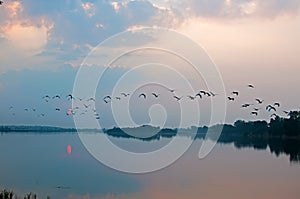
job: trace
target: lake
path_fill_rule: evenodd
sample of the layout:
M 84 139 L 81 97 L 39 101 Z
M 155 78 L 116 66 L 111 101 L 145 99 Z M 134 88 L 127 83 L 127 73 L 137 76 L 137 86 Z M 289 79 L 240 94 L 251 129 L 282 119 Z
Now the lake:
M 220 198 L 241 198 L 245 199 L 262 198 L 281 198 L 298 199 L 300 195 L 300 164 L 291 161 L 287 155 L 276 156 L 270 152 L 269 148 L 262 150 L 256 150 L 252 148 L 237 148 L 232 144 L 217 144 L 211 153 L 204 159 L 198 159 L 198 153 L 202 140 L 197 139 L 183 156 L 171 165 L 158 171 L 145 174 L 130 174 L 117 171 L 107 167 L 98 161 L 86 150 L 77 134 L 67 133 L 52 134 L 38 133 L 11 133 L 0 135 L 0 189 L 11 189 L 19 195 L 30 192 L 36 192 L 40 198 L 44 198 L 48 195 L 52 198 L 117 198 L 160 199 L 203 198 L 207 199 Z M 128 150 L 141 152 L 157 149 L 169 142 L 171 138 L 162 138 L 158 140 L 145 141 L 125 138 L 109 138 L 114 142 Z M 179 139 L 190 139 L 185 136 Z

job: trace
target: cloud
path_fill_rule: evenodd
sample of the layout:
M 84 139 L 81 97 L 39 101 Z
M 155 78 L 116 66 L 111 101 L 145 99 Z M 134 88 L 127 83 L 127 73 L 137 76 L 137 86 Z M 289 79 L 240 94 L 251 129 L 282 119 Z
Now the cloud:
M 183 12 L 186 13 L 184 17 L 203 17 L 225 19 L 232 19 L 244 17 L 254 17 L 271 18 L 276 17 L 282 15 L 296 15 L 299 9 L 300 1 L 298 0 L 292 0 L 288 1 L 282 0 L 263 0 L 265 1 L 257 0 L 188 0 L 181 3 L 179 3 L 177 7 Z

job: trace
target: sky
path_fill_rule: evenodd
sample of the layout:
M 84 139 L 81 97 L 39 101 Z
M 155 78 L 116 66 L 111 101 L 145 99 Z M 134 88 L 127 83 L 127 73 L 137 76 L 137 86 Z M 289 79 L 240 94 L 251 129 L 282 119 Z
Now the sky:
M 25 0 L 15 1 L 4 1 L 0 9 L 0 125 L 39 125 L 74 126 L 73 117 L 64 113 L 71 108 L 71 102 L 65 97 L 72 92 L 77 72 L 87 56 L 97 45 L 114 35 L 124 31 L 133 32 L 144 27 L 159 27 L 172 30 L 184 35 L 194 41 L 205 50 L 217 68 L 224 82 L 225 97 L 230 96 L 233 90 L 238 90 L 240 94 L 233 103 L 227 101 L 225 122 L 231 123 L 238 119 L 250 120 L 268 119 L 271 113 L 264 111 L 265 105 L 280 102 L 277 114 L 284 116 L 282 111 L 299 109 L 299 102 L 300 46 L 300 0 L 294 0 L 188 0 L 184 1 L 174 0 L 122 0 L 118 1 L 100 0 L 81 1 L 77 0 L 65 0 L 41 1 Z M 158 86 L 143 86 L 140 80 L 162 77 L 176 92 L 177 96 L 191 95 L 177 78 L 176 74 L 169 75 L 163 66 L 157 66 L 143 70 L 130 70 L 138 59 L 138 55 L 120 60 L 105 73 L 103 82 L 97 88 L 95 108 L 99 111 L 101 127 L 117 126 L 111 108 L 101 99 L 106 95 L 110 95 L 118 81 L 129 72 L 133 72 L 128 81 L 122 82 L 122 88 L 131 93 L 130 112 L 136 125 L 149 124 L 162 125 L 175 127 L 179 125 L 181 111 L 177 102 L 168 103 L 173 99 L 167 91 Z M 210 100 L 186 106 L 190 114 L 182 126 L 203 125 L 210 125 Z M 206 89 L 201 79 L 193 78 L 193 71 L 176 59 L 163 58 L 164 52 L 155 53 L 156 61 L 164 63 L 164 60 L 173 60 L 172 65 L 176 65 L 175 69 L 187 77 L 195 90 Z M 159 103 L 152 98 L 145 102 L 138 98 L 138 93 L 145 92 L 150 95 L 152 91 L 160 92 L 161 96 Z M 253 107 L 262 108 L 256 118 L 250 114 L 252 107 L 246 110 L 239 108 L 244 103 L 254 103 Z M 115 50 L 123 50 L 120 45 L 100 49 L 112 54 Z M 84 66 L 90 70 L 105 69 L 104 65 L 93 63 L 93 66 Z M 166 38 L 155 43 L 176 44 L 176 39 Z M 54 96 L 59 94 L 62 99 L 50 99 L 48 103 L 42 97 L 46 95 Z M 195 121 L 195 106 L 199 106 L 201 119 Z M 264 106 L 259 107 L 255 102 L 255 98 L 265 99 Z M 121 121 L 127 116 L 120 110 L 115 116 Z M 90 105 L 85 102 L 76 101 L 77 106 Z M 255 89 L 246 88 L 249 83 L 255 85 Z M 129 45 L 136 45 L 141 41 L 137 39 Z M 125 108 L 121 103 L 116 109 Z M 146 56 L 152 57 L 153 54 L 142 53 Z M 80 96 L 88 99 L 92 96 Z M 183 103 L 189 103 L 187 98 Z M 56 107 L 62 111 L 55 111 Z M 163 123 L 159 120 L 167 119 Z

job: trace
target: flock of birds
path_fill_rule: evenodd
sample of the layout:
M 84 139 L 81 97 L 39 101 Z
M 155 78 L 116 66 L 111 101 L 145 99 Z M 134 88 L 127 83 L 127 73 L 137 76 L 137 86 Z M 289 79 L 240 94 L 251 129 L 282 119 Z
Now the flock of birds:
M 72 103 L 78 105 L 71 108 L 66 108 L 65 112 L 67 116 L 76 114 L 83 115 L 89 111 L 93 111 L 96 119 L 100 119 L 99 113 L 97 113 L 96 109 L 91 108 L 92 102 L 95 103 L 96 99 L 92 97 L 86 98 L 80 98 L 69 94 L 65 96 L 57 95 L 52 96 L 48 95 L 43 96 L 42 99 L 45 103 L 52 101 L 58 105 L 65 104 L 61 100 L 65 99 L 77 103 Z M 264 100 L 257 97 L 253 103 L 245 103 L 241 105 L 241 108 L 246 109 L 250 109 L 250 115 L 254 116 L 258 116 L 263 108 L 264 109 L 271 114 L 270 117 L 273 118 L 278 116 L 278 109 L 281 105 L 278 101 L 272 104 L 268 104 L 264 105 Z M 197 93 L 193 95 L 181 96 L 176 95 L 175 89 L 167 89 L 171 94 L 173 99 L 178 102 L 186 99 L 191 101 L 199 99 L 216 97 L 218 94 L 211 91 L 201 90 Z M 119 101 L 130 96 L 132 94 L 123 92 L 117 96 L 113 96 L 107 95 L 102 98 L 103 103 L 106 104 L 110 103 L 113 100 Z M 151 97 L 153 99 L 158 99 L 162 94 L 154 92 L 149 93 L 142 92 L 135 96 L 141 100 L 145 100 Z M 227 96 L 228 103 L 235 102 L 238 97 L 240 96 L 240 92 L 235 90 L 231 92 L 229 96 Z M 24 112 L 37 112 L 37 108 L 24 108 Z M 53 111 L 58 112 L 64 111 L 62 110 L 64 109 L 60 106 L 53 107 Z M 12 113 L 12 115 L 15 115 L 14 106 L 10 106 L 9 109 Z M 251 84 L 247 85 L 250 90 L 256 88 Z M 36 116 L 41 117 L 45 117 L 46 115 L 45 113 L 41 113 Z M 282 112 L 288 115 L 289 111 L 284 111 Z

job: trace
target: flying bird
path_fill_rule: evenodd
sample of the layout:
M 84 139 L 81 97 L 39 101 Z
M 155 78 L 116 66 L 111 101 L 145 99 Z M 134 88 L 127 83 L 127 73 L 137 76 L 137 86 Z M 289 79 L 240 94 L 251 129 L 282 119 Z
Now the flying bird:
M 286 113 L 284 114 L 289 115 L 289 111 L 283 111 L 283 113 Z
M 177 101 L 180 101 L 182 98 L 183 97 L 173 96 Z
M 65 97 L 68 98 L 70 100 L 76 99 L 70 94 Z
M 174 93 L 176 91 L 173 89 L 168 89 L 169 92 Z
M 275 104 L 274 102 L 274 106 L 280 107 L 280 103 L 276 102 Z
M 274 118 L 278 117 L 278 115 L 274 113 L 270 116 L 271 118 L 276 117 Z
M 55 111 L 60 111 L 60 108 L 56 108 Z
M 156 98 L 158 98 L 160 94 L 152 93 L 152 95 Z
M 275 107 L 271 105 L 267 105 L 269 106 L 266 106 L 266 110 L 270 112 L 272 110 L 277 111 Z
M 47 103 L 49 101 L 50 97 L 49 95 L 45 95 L 42 99 L 44 99 Z
M 238 96 L 239 94 L 239 92 L 237 91 L 233 91 L 232 94 Z
M 90 98 L 86 101 L 94 101 L 95 103 L 95 99 L 91 97 L 92 98 Z
M 125 97 L 129 96 L 131 94 L 122 92 L 121 95 L 123 95 Z
M 248 84 L 249 89 L 250 88 L 254 88 L 255 87 L 251 84 Z
M 199 93 L 195 95 L 195 99 L 198 95 L 200 99 L 202 99 L 202 95 Z
M 229 101 L 233 101 L 236 100 L 232 97 L 227 97 Z
M 52 97 L 52 99 L 56 99 L 56 98 L 60 99 L 62 98 L 58 95 L 56 95 Z
M 254 104 L 250 104 L 246 103 L 247 104 L 243 104 L 242 107 L 242 108 L 246 108 Z
M 92 105 L 88 104 L 90 105 L 83 104 L 86 109 L 90 106 Z
M 190 95 L 186 96 L 191 100 L 193 100 L 197 97 L 195 95 L 195 97 Z
M 255 111 L 258 111 L 262 108 L 254 108 Z
M 214 97 L 218 94 L 212 92 L 211 90 L 209 93 L 212 97 Z
M 257 117 L 258 113 L 257 111 L 253 111 L 252 110 L 251 115 L 256 115 Z
M 138 96 L 139 98 L 142 97 L 145 99 L 146 99 L 146 94 L 142 93 Z
M 257 103 L 261 104 L 265 101 L 258 98 L 254 99 L 258 102 Z
M 111 99 L 112 98 L 108 95 L 104 97 L 103 100 L 105 103 L 108 103 Z

